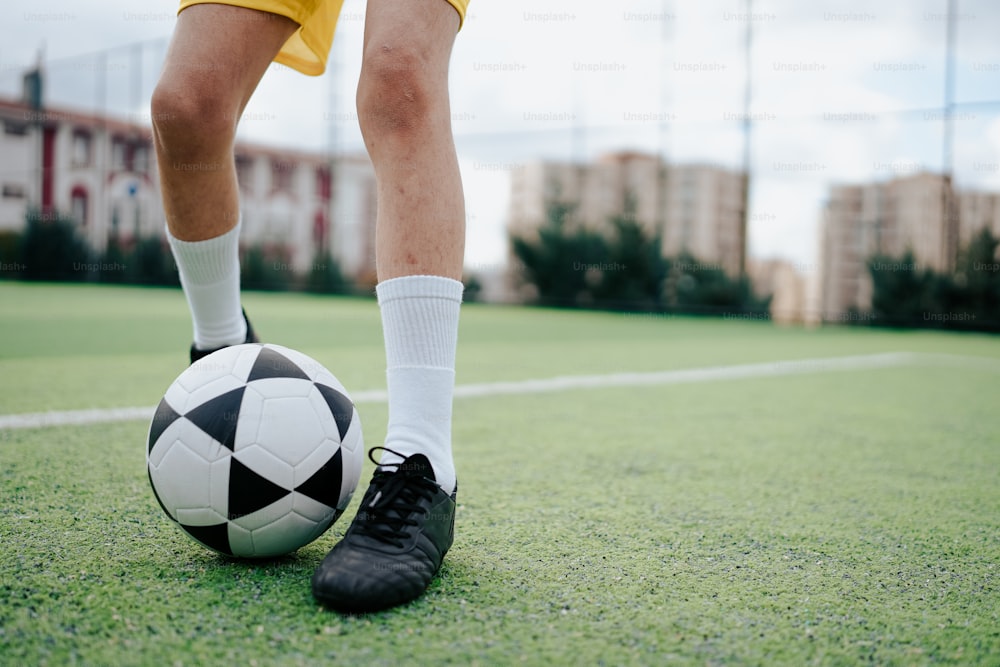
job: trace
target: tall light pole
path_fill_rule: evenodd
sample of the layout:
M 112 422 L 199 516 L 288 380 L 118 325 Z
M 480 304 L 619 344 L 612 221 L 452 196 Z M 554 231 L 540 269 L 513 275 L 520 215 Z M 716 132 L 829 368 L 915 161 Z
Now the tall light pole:
M 39 50 L 35 67 L 24 74 L 22 80 L 23 101 L 30 110 L 31 117 L 29 124 L 35 145 L 33 150 L 37 166 L 37 172 L 33 186 L 35 192 L 29 195 L 29 202 L 33 199 L 37 202 L 38 212 L 43 215 L 49 213 L 44 210 L 45 172 L 44 145 L 44 77 L 43 64 L 44 58 L 43 51 Z
M 670 25 L 674 18 L 671 0 L 661 0 L 661 29 L 660 42 L 661 52 L 660 63 L 661 67 L 660 82 L 659 152 L 658 169 L 658 184 L 659 191 L 657 199 L 658 207 L 657 225 L 661 240 L 661 255 L 667 242 L 668 200 L 670 169 L 667 162 L 670 124 L 675 120 L 672 113 L 667 110 L 673 108 L 670 97 L 669 72 L 667 65 L 667 55 L 671 34 Z
M 958 235 L 957 216 L 953 215 L 953 144 L 954 122 L 954 56 L 956 29 L 957 0 L 947 0 L 946 17 L 945 67 L 944 88 L 944 101 L 942 119 L 942 167 L 941 212 L 945 235 L 944 252 L 944 265 L 947 270 L 954 269 L 957 257 Z
M 742 124 L 743 128 L 742 201 L 742 207 L 738 238 L 738 260 L 739 276 L 743 278 L 746 274 L 747 254 L 747 243 L 751 179 L 750 175 L 752 158 L 751 149 L 752 124 L 751 115 L 752 93 L 752 27 L 753 21 L 752 0 L 746 0 L 745 59 L 745 81 Z

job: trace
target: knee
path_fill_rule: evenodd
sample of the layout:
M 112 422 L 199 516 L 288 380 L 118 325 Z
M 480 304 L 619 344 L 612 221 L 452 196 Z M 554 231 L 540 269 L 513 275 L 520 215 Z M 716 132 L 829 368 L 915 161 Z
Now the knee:
M 175 83 L 168 79 L 159 82 L 151 97 L 151 118 L 158 149 L 175 154 L 187 154 L 226 148 L 230 146 L 236 130 L 237 111 L 220 96 L 218 92 L 197 84 Z
M 416 49 L 404 46 L 383 45 L 369 47 L 364 54 L 357 94 L 357 105 L 360 127 L 367 140 L 373 137 L 402 136 L 421 131 L 429 120 L 439 92 L 437 77 L 430 64 Z

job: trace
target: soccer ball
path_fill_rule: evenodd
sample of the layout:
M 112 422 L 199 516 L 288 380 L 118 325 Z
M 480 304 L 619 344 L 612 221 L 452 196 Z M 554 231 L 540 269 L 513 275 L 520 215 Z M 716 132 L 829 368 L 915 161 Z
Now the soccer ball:
M 212 550 L 231 556 L 258 558 L 284 555 L 308 544 L 325 532 L 345 510 L 360 479 L 364 448 L 359 415 L 341 382 L 320 363 L 297 351 L 276 345 L 251 343 L 223 348 L 190 365 L 171 385 L 155 411 L 148 431 L 146 454 L 148 475 L 155 497 L 166 514 L 192 538 Z

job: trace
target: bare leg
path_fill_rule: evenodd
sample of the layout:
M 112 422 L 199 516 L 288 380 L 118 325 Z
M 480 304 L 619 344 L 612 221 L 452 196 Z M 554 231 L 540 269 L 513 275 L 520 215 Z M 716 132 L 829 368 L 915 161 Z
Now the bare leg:
M 357 100 L 361 129 L 378 178 L 378 208 L 376 254 L 379 281 L 407 275 L 434 275 L 461 280 L 464 249 L 465 219 L 464 198 L 452 134 L 448 90 L 448 65 L 459 22 L 457 11 L 442 0 L 369 0 L 365 28 L 363 62 Z
M 233 150 L 237 121 L 265 71 L 286 40 L 299 26 L 285 17 L 227 5 L 206 4 L 189 7 L 180 13 L 161 77 L 152 98 L 154 137 L 168 228 L 173 236 L 184 241 L 198 241 L 217 237 L 232 229 L 238 222 L 238 191 Z

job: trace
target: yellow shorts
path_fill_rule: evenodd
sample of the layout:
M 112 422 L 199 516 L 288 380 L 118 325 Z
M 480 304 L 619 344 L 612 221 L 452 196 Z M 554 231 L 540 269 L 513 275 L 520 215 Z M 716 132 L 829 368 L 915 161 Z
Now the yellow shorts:
M 289 66 L 307 75 L 319 75 L 324 72 L 343 0 L 181 0 L 180 11 L 195 4 L 225 4 L 263 11 L 287 17 L 297 22 L 300 27 L 286 42 L 274 61 Z M 461 26 L 464 21 L 469 0 L 446 0 L 459 12 Z

